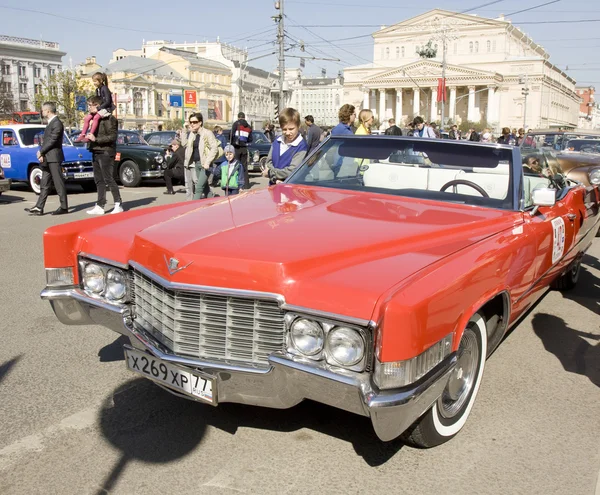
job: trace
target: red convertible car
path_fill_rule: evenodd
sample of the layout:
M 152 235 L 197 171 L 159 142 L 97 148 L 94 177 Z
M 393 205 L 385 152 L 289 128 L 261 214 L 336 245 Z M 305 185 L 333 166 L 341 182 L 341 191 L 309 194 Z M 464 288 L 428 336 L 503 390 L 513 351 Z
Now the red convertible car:
M 385 442 L 400 436 L 413 445 L 429 447 L 443 443 L 461 431 L 474 404 L 487 358 L 512 326 L 551 287 L 568 290 L 577 283 L 581 260 L 599 228 L 599 192 L 597 186 L 585 187 L 562 177 L 524 174 L 518 147 L 400 137 L 336 136 L 324 142 L 284 183 L 232 197 L 165 205 L 51 227 L 44 235 L 46 286 L 41 297 L 49 300 L 59 321 L 71 325 L 102 324 L 130 338 L 125 350 L 127 367 L 179 396 L 214 405 L 231 402 L 286 409 L 308 398 L 370 418 L 378 437 Z

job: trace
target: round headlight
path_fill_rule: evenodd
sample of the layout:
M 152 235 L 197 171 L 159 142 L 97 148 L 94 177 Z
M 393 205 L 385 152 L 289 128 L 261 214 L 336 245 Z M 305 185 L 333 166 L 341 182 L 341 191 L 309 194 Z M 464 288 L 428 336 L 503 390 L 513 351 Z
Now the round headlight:
M 322 327 L 316 322 L 304 318 L 296 320 L 292 325 L 290 332 L 292 344 L 300 352 L 308 356 L 312 356 L 317 354 L 322 351 L 324 342 L 324 335 Z
M 164 160 L 163 156 L 159 155 L 158 154 L 155 158 L 156 162 L 160 164 L 161 164 L 165 161 Z
M 105 276 L 104 272 L 100 266 L 92 263 L 90 263 L 85 266 L 84 270 L 83 277 L 84 288 L 94 293 L 98 294 L 102 293 L 105 287 Z
M 127 284 L 125 276 L 122 271 L 113 269 L 108 271 L 106 279 L 106 290 L 105 295 L 107 299 L 114 300 L 119 300 L 126 296 Z
M 332 358 L 337 364 L 344 366 L 352 366 L 358 364 L 363 358 L 365 350 L 365 345 L 362 337 L 359 332 L 351 328 L 345 327 L 336 327 L 329 332 L 327 338 L 327 345 L 326 349 L 328 357 Z
M 589 174 L 589 179 L 591 184 L 600 184 L 600 169 L 593 169 Z

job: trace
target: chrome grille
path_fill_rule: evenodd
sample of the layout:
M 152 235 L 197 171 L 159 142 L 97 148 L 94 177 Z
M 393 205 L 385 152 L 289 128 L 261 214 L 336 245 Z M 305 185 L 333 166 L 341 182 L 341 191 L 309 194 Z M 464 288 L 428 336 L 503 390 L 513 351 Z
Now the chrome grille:
M 165 288 L 139 271 L 133 271 L 133 294 L 135 321 L 176 355 L 194 358 L 219 361 L 256 366 L 268 366 L 267 358 L 272 352 L 284 349 L 285 338 L 284 325 L 284 314 L 276 301 L 268 299 L 251 299 L 188 291 L 176 291 Z

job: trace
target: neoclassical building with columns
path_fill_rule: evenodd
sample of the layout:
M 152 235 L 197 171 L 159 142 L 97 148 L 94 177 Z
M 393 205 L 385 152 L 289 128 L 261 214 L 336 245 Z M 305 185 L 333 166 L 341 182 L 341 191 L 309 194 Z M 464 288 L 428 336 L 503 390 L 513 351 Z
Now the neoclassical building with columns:
M 504 18 L 490 19 L 436 9 L 373 33 L 374 43 L 373 63 L 345 68 L 344 101 L 360 108 L 369 108 L 383 121 L 393 117 L 402 124 L 419 115 L 430 121 L 442 121 L 442 103 L 438 101 L 438 82 L 444 72 L 446 81 L 444 121 L 455 123 L 469 122 L 485 124 L 496 130 L 505 127 L 549 128 L 553 127 L 576 128 L 580 98 L 575 91 L 575 81 L 549 61 L 549 54 L 538 44 Z M 433 58 L 422 58 L 418 53 L 428 44 L 437 52 Z M 444 44 L 446 48 L 445 71 L 443 67 Z M 523 95 L 523 88 L 527 88 L 527 95 Z

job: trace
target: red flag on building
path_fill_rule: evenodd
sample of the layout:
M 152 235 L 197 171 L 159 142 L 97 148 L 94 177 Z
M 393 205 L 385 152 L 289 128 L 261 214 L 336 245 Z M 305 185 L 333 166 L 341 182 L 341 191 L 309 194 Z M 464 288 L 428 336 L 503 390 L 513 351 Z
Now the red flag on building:
M 445 78 L 439 78 L 438 80 L 437 97 L 437 102 L 442 102 L 440 101 L 446 102 L 446 85 Z

